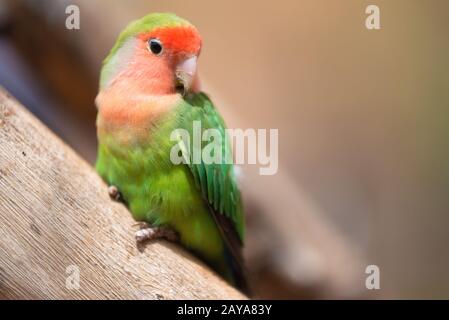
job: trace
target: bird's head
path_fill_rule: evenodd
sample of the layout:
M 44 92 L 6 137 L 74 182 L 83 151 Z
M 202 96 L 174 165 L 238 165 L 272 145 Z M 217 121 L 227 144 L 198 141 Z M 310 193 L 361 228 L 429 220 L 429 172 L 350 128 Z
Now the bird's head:
M 167 13 L 154 13 L 146 16 L 129 24 L 119 37 L 110 53 L 104 61 L 100 79 L 100 90 L 116 85 L 123 87 L 132 87 L 138 91 L 156 95 L 163 94 L 173 94 L 177 92 L 184 94 L 190 91 L 197 91 L 199 86 L 196 72 L 197 68 L 197 61 L 201 48 L 201 38 L 196 28 L 187 21 L 173 14 Z

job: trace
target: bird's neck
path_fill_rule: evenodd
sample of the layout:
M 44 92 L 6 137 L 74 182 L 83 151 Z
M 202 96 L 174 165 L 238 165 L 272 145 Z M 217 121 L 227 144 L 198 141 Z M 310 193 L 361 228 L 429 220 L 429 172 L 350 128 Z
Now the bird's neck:
M 112 133 L 119 131 L 128 130 L 141 132 L 146 132 L 154 126 L 155 122 L 181 102 L 182 98 L 178 93 L 160 94 L 153 85 L 150 89 L 144 85 L 136 83 L 133 81 L 118 83 L 113 83 L 106 88 L 100 91 L 96 98 L 96 103 L 98 110 L 97 126 L 99 134 Z

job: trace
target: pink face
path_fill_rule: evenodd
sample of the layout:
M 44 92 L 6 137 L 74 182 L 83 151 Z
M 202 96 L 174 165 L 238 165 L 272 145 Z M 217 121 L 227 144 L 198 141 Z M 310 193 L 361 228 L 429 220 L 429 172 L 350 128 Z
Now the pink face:
M 122 74 L 127 81 L 136 80 L 139 82 L 139 86 L 147 93 L 158 94 L 169 94 L 177 92 L 177 85 L 182 85 L 185 91 L 198 91 L 198 80 L 196 72 L 196 61 L 201 49 L 201 39 L 198 32 L 194 27 L 188 26 L 183 27 L 177 27 L 157 29 L 147 33 L 143 33 L 137 36 L 133 54 L 126 67 L 126 71 Z

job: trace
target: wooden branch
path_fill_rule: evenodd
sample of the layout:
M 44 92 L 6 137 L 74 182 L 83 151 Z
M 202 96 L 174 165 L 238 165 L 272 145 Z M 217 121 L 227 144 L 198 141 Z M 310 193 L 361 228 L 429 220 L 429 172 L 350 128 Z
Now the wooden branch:
M 222 280 L 200 262 L 178 246 L 165 242 L 157 242 L 138 248 L 134 240 L 135 222 L 124 206 L 109 199 L 106 186 L 91 167 L 6 93 L 0 87 L 0 298 L 51 299 L 105 299 L 109 298 L 126 299 L 241 299 L 245 297 Z M 76 274 L 79 270 L 79 288 L 76 287 Z

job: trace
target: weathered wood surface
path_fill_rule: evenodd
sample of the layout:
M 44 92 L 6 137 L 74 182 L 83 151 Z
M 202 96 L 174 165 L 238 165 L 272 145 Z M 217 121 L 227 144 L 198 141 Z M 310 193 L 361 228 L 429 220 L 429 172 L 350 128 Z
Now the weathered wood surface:
M 194 299 L 198 298 L 213 299 L 239 299 L 245 297 L 228 285 L 200 262 L 178 246 L 165 242 L 150 243 L 138 249 L 133 234 L 138 229 L 126 208 L 121 204 L 112 202 L 108 196 L 106 186 L 92 168 L 35 118 L 0 88 L 0 298 L 50 299 L 104 299 L 108 298 L 127 299 Z M 79 270 L 79 289 L 72 285 L 76 270 Z

